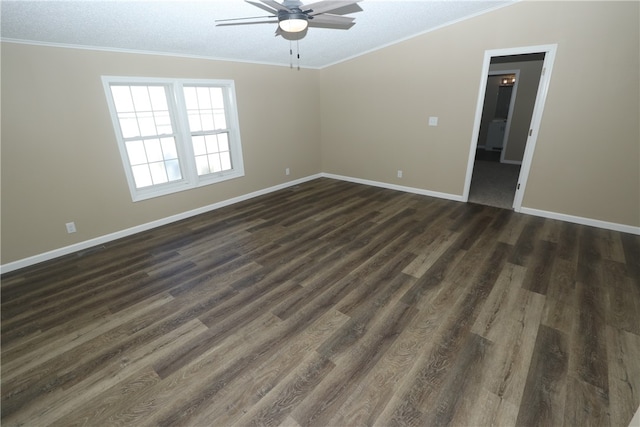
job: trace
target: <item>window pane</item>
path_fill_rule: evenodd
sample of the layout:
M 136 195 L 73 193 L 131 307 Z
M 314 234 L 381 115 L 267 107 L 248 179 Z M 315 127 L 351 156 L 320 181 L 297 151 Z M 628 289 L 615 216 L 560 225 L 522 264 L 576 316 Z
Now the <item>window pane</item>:
M 229 146 L 228 133 L 217 134 L 218 138 L 218 146 L 220 151 L 229 151 Z
M 195 87 L 184 87 L 184 94 L 186 106 L 187 110 L 197 110 L 198 108 L 198 102 Z
M 195 132 L 202 131 L 202 127 L 200 119 L 200 114 L 196 111 L 194 112 L 189 112 L 188 116 L 189 118 L 189 125 L 191 132 Z
M 208 163 L 207 156 L 205 155 L 203 156 L 198 156 L 195 158 L 196 162 L 196 166 L 198 175 L 204 175 L 210 173 L 209 165 Z
M 135 141 L 127 141 L 126 144 L 127 152 L 130 164 L 132 165 L 137 165 L 147 163 L 147 159 L 144 147 L 143 141 L 137 140 Z
M 155 122 L 152 113 L 148 112 L 143 113 L 139 113 L 138 118 L 139 125 L 141 134 L 141 136 L 148 136 L 157 135 L 156 127 L 155 126 Z
M 224 109 L 224 101 L 223 92 L 222 88 L 210 88 L 210 93 L 212 104 L 212 108 L 217 109 Z
M 151 111 L 152 109 L 147 86 L 131 86 L 131 92 L 136 112 L 137 111 Z
M 154 113 L 155 123 L 157 131 L 157 135 L 170 134 L 174 133 L 171 124 L 171 119 L 168 111 L 160 111 Z
M 149 186 L 153 184 L 151 178 L 151 173 L 150 175 L 148 164 L 133 166 L 132 171 L 134 178 L 136 188 L 140 188 Z
M 224 153 L 220 153 L 220 158 L 222 170 L 228 170 L 232 169 L 230 154 L 229 152 L 222 152 Z
M 149 94 L 151 101 L 152 108 L 156 111 L 168 110 L 166 93 L 164 87 L 160 86 L 151 86 L 147 89 L 149 89 Z
M 215 129 L 213 115 L 209 112 L 203 112 L 200 114 L 202 130 L 206 131 L 210 131 Z
M 197 156 L 206 154 L 207 150 L 206 152 L 205 137 L 203 136 L 194 136 L 192 137 L 194 153 Z
M 165 165 L 164 162 L 159 162 L 157 163 L 150 163 L 149 166 L 151 173 L 153 184 L 157 184 L 164 183 L 168 181 L 165 169 Z
M 198 108 L 202 110 L 206 109 L 210 109 L 212 108 L 209 88 L 205 87 L 198 87 L 196 88 L 198 100 Z
M 162 86 L 111 86 L 112 93 L 122 134 L 125 139 L 141 136 L 150 136 L 174 133 L 168 108 L 168 101 L 166 95 L 166 88 Z
M 182 179 L 181 171 L 180 169 L 179 162 L 176 158 L 176 160 L 170 160 L 166 162 L 165 161 L 166 166 L 166 170 L 168 177 L 169 181 L 173 181 Z
M 163 138 L 161 141 L 162 150 L 163 154 L 163 158 L 166 160 L 171 159 L 177 159 L 178 157 L 177 150 L 174 138 Z
M 206 138 L 206 145 L 207 153 L 215 153 L 219 151 L 218 148 L 217 139 L 216 135 L 207 135 Z
M 214 113 L 215 129 L 218 130 L 223 129 L 227 129 L 226 117 L 223 110 L 216 110 Z
M 125 114 L 120 114 L 119 119 L 121 130 L 124 138 L 136 137 L 140 136 L 140 132 L 137 119 L 135 116 L 135 113 L 127 113 Z
M 149 140 L 145 140 L 144 144 L 147 156 L 148 162 L 158 162 L 164 160 L 162 150 L 160 145 L 160 141 L 157 139 L 151 139 Z
M 220 163 L 220 156 L 217 154 L 212 154 L 208 156 L 210 167 L 213 173 L 214 172 L 220 172 L 222 169 Z
M 132 101 L 130 90 L 128 86 L 111 86 L 111 91 L 116 109 L 119 112 L 130 112 L 134 111 L 133 104 L 133 99 Z

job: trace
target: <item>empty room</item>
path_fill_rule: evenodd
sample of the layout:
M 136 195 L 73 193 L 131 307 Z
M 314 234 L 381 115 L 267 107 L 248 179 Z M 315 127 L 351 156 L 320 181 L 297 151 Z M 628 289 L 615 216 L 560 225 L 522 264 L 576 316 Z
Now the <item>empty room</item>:
M 231 425 L 336 426 L 516 426 L 640 426 L 640 3 L 635 1 L 294 1 L 1 1 L 1 133 L 1 419 L 2 426 L 224 426 Z

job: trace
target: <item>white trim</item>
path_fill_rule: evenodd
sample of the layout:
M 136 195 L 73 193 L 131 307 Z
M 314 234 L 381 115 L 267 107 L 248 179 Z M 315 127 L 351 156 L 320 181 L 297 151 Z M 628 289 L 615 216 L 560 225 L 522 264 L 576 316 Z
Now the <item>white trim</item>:
M 639 406 L 631 420 L 629 424 L 629 427 L 640 427 L 640 406 Z
M 522 207 L 520 213 L 568 222 L 605 229 L 632 234 L 640 235 L 640 227 L 633 226 L 599 220 L 559 213 L 541 210 L 532 208 Z
M 290 64 L 262 61 L 247 60 L 234 58 L 216 57 L 211 57 L 207 56 L 174 52 L 169 52 L 151 51 L 131 49 L 94 46 L 84 45 L 76 45 L 61 43 L 26 40 L 0 37 L 0 42 L 47 47 L 97 51 L 118 53 L 140 55 L 149 55 L 213 61 L 231 62 L 283 67 L 290 68 Z M 318 66 L 301 66 L 301 68 L 310 69 L 322 69 Z
M 526 143 L 519 176 L 518 181 L 518 187 L 515 194 L 513 207 L 516 212 L 521 212 L 523 199 L 530 170 L 539 130 L 542 121 L 542 117 L 548 91 L 557 49 L 557 44 L 549 45 L 543 50 L 537 52 L 545 52 L 542 71 L 536 96 L 530 127 L 532 131 Z M 534 53 L 531 49 L 527 53 Z
M 319 174 L 323 177 L 367 185 L 405 192 L 434 197 L 455 201 L 463 201 L 461 196 L 453 194 L 433 191 L 412 187 L 403 186 L 382 182 L 356 178 L 326 173 Z
M 16 270 L 84 250 L 125 237 L 165 225 L 211 211 L 253 198 L 283 189 L 303 183 L 321 177 L 320 173 L 295 180 L 222 201 L 185 212 L 126 229 L 57 249 L 9 263 L 0 266 L 0 274 L 4 274 Z
M 491 50 L 485 51 L 473 129 L 462 200 L 468 201 L 477 144 L 486 88 L 487 76 L 489 72 L 491 58 L 498 56 L 509 56 L 544 52 L 545 54 L 542 71 L 535 102 L 530 128 L 533 132 L 527 139 L 518 181 L 519 189 L 516 189 L 513 205 L 515 212 L 521 212 L 521 206 L 533 155 L 538 132 L 541 122 L 545 102 L 548 91 L 551 74 L 557 49 L 557 43 L 548 45 L 541 45 Z

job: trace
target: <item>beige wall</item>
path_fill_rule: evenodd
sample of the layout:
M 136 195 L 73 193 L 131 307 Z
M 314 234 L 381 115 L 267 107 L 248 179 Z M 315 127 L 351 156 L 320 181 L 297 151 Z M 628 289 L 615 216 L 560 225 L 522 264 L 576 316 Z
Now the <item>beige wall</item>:
M 332 173 L 462 196 L 485 50 L 558 43 L 558 52 L 523 206 L 542 210 L 640 227 L 639 30 L 638 2 L 522 2 L 321 70 L 292 71 L 286 67 L 21 45 L 2 43 L 2 211 L 2 265 L 105 235 L 320 172 Z M 131 202 L 99 76 L 114 75 L 235 79 L 246 176 L 232 181 L 135 203 Z M 79 232 L 68 235 L 63 223 L 75 220 Z M 427 127 L 428 116 L 439 116 L 438 127 Z M 404 179 L 396 179 L 396 169 L 404 170 Z M 285 166 L 293 169 L 290 178 L 284 175 Z
M 494 64 L 490 65 L 490 71 L 511 70 L 519 70 L 520 72 L 512 120 L 504 157 L 505 160 L 510 161 L 521 162 L 523 158 L 538 90 L 543 61 L 533 61 L 517 62 Z
M 558 44 L 557 56 L 522 207 L 634 226 L 640 226 L 639 79 L 639 2 L 528 2 L 524 1 L 426 34 L 346 62 L 321 70 L 322 104 L 322 167 L 324 172 L 462 196 L 480 82 L 485 50 L 551 44 Z M 427 127 L 428 116 L 439 116 L 439 127 Z M 403 169 L 404 179 L 396 178 L 396 169 Z
M 320 146 L 318 70 L 305 70 L 300 72 L 283 67 L 169 57 L 46 47 L 2 43 L 2 207 L 2 264 L 18 260 L 164 218 L 320 172 Z M 235 80 L 245 171 L 245 177 L 214 185 L 134 203 L 128 189 L 101 81 L 100 75 L 228 79 Z M 66 234 L 65 222 L 75 221 L 78 233 Z M 285 167 L 291 167 L 291 176 L 285 176 Z

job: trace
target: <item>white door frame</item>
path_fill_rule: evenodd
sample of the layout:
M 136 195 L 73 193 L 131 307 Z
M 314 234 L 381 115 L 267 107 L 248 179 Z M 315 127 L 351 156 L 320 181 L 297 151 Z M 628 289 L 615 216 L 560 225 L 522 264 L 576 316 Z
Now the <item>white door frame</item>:
M 473 130 L 463 195 L 463 201 L 467 202 L 468 200 L 477 144 L 486 88 L 487 77 L 489 73 L 490 62 L 492 57 L 539 53 L 545 53 L 542 71 L 533 111 L 529 134 L 526 144 L 514 199 L 513 207 L 516 212 L 520 212 L 523 198 L 530 169 L 539 128 L 541 123 L 542 115 L 548 91 L 550 79 L 557 49 L 557 44 L 543 45 L 491 50 L 485 51 Z

